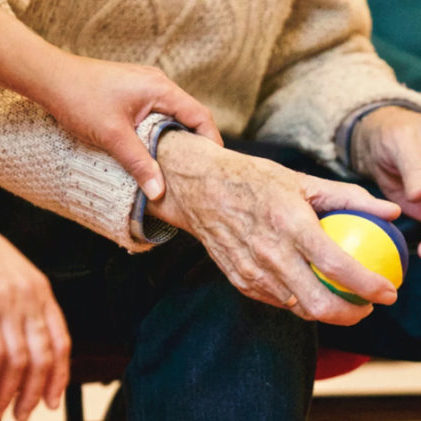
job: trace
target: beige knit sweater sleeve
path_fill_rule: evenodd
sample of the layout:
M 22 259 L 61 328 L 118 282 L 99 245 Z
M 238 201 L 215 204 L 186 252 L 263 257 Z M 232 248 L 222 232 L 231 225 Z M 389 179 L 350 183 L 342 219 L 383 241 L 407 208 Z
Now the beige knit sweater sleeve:
M 103 152 L 84 145 L 60 128 L 52 116 L 48 115 L 40 106 L 13 92 L 0 88 L 0 187 L 6 189 L 36 205 L 73 220 L 102 235 L 133 252 L 139 252 L 151 249 L 152 243 L 134 241 L 131 235 L 129 219 L 137 191 L 137 184 L 116 161 Z M 0 0 L 0 10 L 10 14 L 14 14 L 7 0 Z M 27 6 L 27 0 L 14 3 L 23 9 Z
M 47 209 L 74 221 L 106 237 L 133 252 L 141 252 L 151 248 L 153 244 L 133 240 L 130 230 L 130 219 L 138 188 L 134 179 L 112 158 L 102 151 L 85 145 L 60 128 L 56 121 L 38 105 L 11 91 L 0 89 L 0 186 L 40 207 Z M 152 114 L 138 126 L 137 131 L 142 140 L 152 138 L 160 123 L 168 118 L 158 114 Z
M 376 54 L 369 40 L 371 23 L 368 7 L 364 0 L 295 0 L 293 11 L 274 51 L 267 76 L 264 83 L 259 105 L 250 126 L 250 130 L 258 139 L 267 138 L 295 146 L 307 151 L 332 168 L 339 169 L 335 151 L 334 136 L 343 119 L 353 111 L 367 104 L 381 100 L 402 99 L 408 100 L 416 104 L 421 104 L 421 96 L 397 83 L 394 73 Z

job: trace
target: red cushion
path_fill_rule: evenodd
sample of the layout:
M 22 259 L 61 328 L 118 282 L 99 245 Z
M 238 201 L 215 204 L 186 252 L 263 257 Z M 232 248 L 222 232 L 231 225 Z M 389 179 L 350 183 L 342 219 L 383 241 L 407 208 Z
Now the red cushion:
M 341 375 L 351 371 L 359 367 L 370 360 L 369 356 L 358 354 L 324 348 L 319 349 L 316 371 L 316 380 L 321 380 Z

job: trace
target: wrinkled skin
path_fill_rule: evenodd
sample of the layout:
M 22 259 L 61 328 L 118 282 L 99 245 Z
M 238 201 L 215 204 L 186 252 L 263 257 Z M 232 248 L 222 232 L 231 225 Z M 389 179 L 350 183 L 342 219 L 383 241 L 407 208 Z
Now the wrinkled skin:
M 352 160 L 356 171 L 375 180 L 387 198 L 401 206 L 403 212 L 415 219 L 421 221 L 421 114 L 413 111 L 398 107 L 384 107 L 370 114 L 357 126 L 352 139 Z M 418 253 L 421 257 L 421 249 L 419 245 Z
M 290 309 L 301 318 L 343 325 L 353 325 L 372 312 L 372 305 L 358 306 L 349 303 L 333 294 L 317 280 L 309 266 L 312 261 L 321 271 L 371 302 L 386 304 L 392 304 L 396 299 L 396 291 L 387 279 L 366 269 L 337 246 L 322 230 L 315 212 L 337 209 L 353 209 L 370 212 L 384 219 L 395 219 L 400 213 L 399 207 L 392 203 L 375 198 L 359 186 L 324 180 L 293 171 L 269 160 L 248 156 L 224 149 L 205 139 L 188 133 L 170 132 L 164 136 L 160 142 L 158 157 L 167 182 L 167 192 L 163 200 L 149 204 L 149 212 L 191 233 L 203 243 L 210 255 L 234 286 L 251 298 L 282 308 L 293 292 L 299 301 Z

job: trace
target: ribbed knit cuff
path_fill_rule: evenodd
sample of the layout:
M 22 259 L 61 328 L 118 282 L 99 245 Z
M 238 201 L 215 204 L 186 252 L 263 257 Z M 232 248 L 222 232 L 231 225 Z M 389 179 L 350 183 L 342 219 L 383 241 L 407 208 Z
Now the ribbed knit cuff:
M 336 134 L 335 138 L 337 154 L 339 158 L 345 166 L 351 169 L 353 169 L 351 153 L 351 149 L 353 131 L 356 125 L 366 116 L 382 107 L 392 106 L 396 106 L 419 112 L 421 112 L 421 106 L 407 100 L 399 99 L 393 99 L 389 100 L 384 100 L 371 103 L 359 108 L 347 116 L 340 126 Z
M 155 244 L 167 241 L 175 236 L 177 229 L 151 216 L 144 214 L 147 201 L 134 180 L 119 164 L 110 157 L 102 152 L 84 148 L 82 144 L 76 144 L 76 148 L 72 158 L 68 159 L 70 182 L 66 182 L 67 187 L 63 189 L 66 195 L 64 202 L 72 215 L 72 219 L 109 238 L 132 252 L 140 252 L 148 250 Z M 139 137 L 152 156 L 156 157 L 158 140 L 163 131 L 171 127 L 179 129 L 183 127 L 171 118 L 157 113 L 152 113 L 140 123 L 136 130 Z
M 178 230 L 174 227 L 150 215 L 145 215 L 145 210 L 147 202 L 147 198 L 140 189 L 138 189 L 130 218 L 130 225 L 131 235 L 139 241 L 146 241 L 152 244 L 160 244 L 171 239 L 177 234 Z M 171 118 L 163 116 L 159 114 L 152 114 L 147 119 L 146 124 L 143 122 L 137 127 L 136 131 L 139 137 L 153 158 L 156 159 L 158 143 L 160 137 L 165 130 L 172 129 L 176 129 L 187 130 L 184 126 L 175 121 Z

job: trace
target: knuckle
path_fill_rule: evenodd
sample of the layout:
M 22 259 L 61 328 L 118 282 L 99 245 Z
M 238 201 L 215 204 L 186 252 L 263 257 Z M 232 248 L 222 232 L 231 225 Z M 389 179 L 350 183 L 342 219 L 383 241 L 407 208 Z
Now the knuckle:
M 34 358 L 33 364 L 35 369 L 39 372 L 44 372 L 48 370 L 51 366 L 53 362 L 53 358 L 51 352 L 46 352 L 48 353 L 43 353 Z
M 237 273 L 233 273 L 231 272 L 228 276 L 232 284 L 243 294 L 247 296 L 251 296 L 252 293 L 253 295 L 253 289 L 250 284 L 247 281 L 243 280 L 241 276 Z
M 244 295 L 254 300 L 260 300 L 260 295 L 252 288 L 239 288 L 240 292 Z
M 236 266 L 237 271 L 242 278 L 247 281 L 255 281 L 257 277 L 257 271 L 255 267 L 251 264 L 243 259 L 239 259 Z
M 157 69 L 157 70 L 151 73 L 149 79 L 149 84 L 152 86 L 157 86 L 162 93 L 163 94 L 165 94 L 169 88 L 173 88 L 173 85 L 171 81 L 167 77 L 164 72 L 159 69 Z
M 36 292 L 36 290 L 35 285 L 31 282 L 20 282 L 18 286 L 18 290 L 20 295 L 28 299 L 29 299 L 33 298 Z
M 261 263 L 265 263 L 269 261 L 271 256 L 270 250 L 269 249 L 265 243 L 258 241 L 254 241 L 251 245 L 252 252 L 257 261 Z
M 322 249 L 323 248 L 322 243 L 318 235 L 315 235 L 311 232 L 306 230 L 302 230 L 297 231 L 295 235 L 295 244 L 297 249 L 304 252 L 306 254 L 315 250 L 318 250 L 319 255 L 324 256 Z M 308 224 L 301 226 L 309 226 Z
M 324 258 L 322 262 L 318 265 L 319 270 L 323 273 L 326 277 L 336 279 L 338 278 L 338 273 L 340 273 L 342 269 L 342 262 L 326 254 L 324 254 Z
M 0 302 L 7 302 L 10 298 L 12 294 L 12 289 L 10 285 L 9 286 L 7 282 L 0 282 Z
M 297 208 L 292 217 L 289 225 L 291 234 L 293 235 L 295 239 L 299 239 L 301 241 L 314 237 L 315 228 L 313 214 L 314 216 L 314 211 L 308 207 L 297 206 Z M 303 227 L 308 227 L 308 230 L 303 230 Z M 309 233 L 314 235 L 308 235 Z M 311 213 L 308 211 L 311 210 Z
M 102 130 L 100 134 L 95 143 L 100 147 L 117 146 L 124 142 L 124 138 L 122 134 L 123 133 L 122 126 L 120 122 L 114 120 L 108 119 L 103 124 Z
M 355 184 L 351 184 L 343 183 L 348 186 L 348 190 L 350 194 L 354 194 L 356 196 L 360 196 L 358 197 L 365 196 L 369 196 L 370 194 L 366 189 L 361 186 Z
M 22 280 L 22 281 L 17 283 L 16 286 L 16 291 L 19 296 L 22 297 L 27 300 L 33 301 L 37 296 L 39 292 L 39 290 L 37 287 L 38 281 L 33 278 L 32 277 L 31 281 L 26 280 Z
M 306 321 L 316 321 L 316 319 L 307 312 L 306 311 L 302 311 L 297 314 L 299 317 Z
M 252 283 L 253 287 L 260 290 L 267 291 L 271 289 L 271 286 L 266 277 L 263 275 L 258 276 L 256 275 L 253 280 Z
M 308 316 L 314 320 L 323 321 L 330 321 L 334 315 L 334 312 L 331 306 L 324 300 L 320 299 L 317 299 L 312 302 L 311 308 L 307 309 Z
M 28 362 L 28 358 L 26 353 L 23 349 L 13 353 L 10 357 L 10 365 L 12 369 L 16 371 L 20 371 L 24 370 Z
M 49 280 L 47 276 L 41 272 L 37 272 L 33 279 L 35 284 L 41 286 L 50 286 Z
M 251 298 L 253 298 L 254 294 L 254 292 L 250 285 L 243 285 L 235 284 L 237 288 L 242 294 Z
M 146 180 L 153 177 L 153 172 L 151 166 L 150 158 L 147 156 L 131 160 L 127 165 L 127 169 L 134 178 L 138 180 L 142 179 Z

